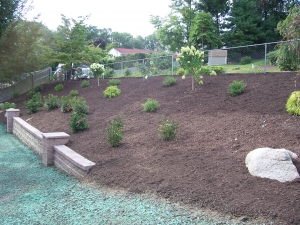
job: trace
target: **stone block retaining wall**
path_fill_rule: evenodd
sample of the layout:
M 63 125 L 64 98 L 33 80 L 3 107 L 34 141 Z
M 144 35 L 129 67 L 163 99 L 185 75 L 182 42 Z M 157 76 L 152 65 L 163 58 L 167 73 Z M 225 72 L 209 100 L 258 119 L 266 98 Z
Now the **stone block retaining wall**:
M 7 124 L 7 132 L 12 133 L 22 142 L 26 145 L 42 158 L 43 163 L 45 166 L 54 165 L 69 174 L 71 174 L 77 177 L 83 177 L 89 173 L 90 169 L 96 164 L 85 158 L 66 146 L 69 140 L 69 135 L 63 132 L 43 133 L 32 126 L 23 120 L 19 116 L 19 110 L 13 109 L 6 110 Z

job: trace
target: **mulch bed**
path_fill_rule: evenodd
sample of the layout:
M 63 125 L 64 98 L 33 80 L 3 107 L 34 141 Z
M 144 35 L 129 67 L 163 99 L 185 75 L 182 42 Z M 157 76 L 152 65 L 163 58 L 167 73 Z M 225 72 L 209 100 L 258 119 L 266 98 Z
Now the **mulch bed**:
M 299 117 L 286 114 L 285 105 L 290 93 L 298 89 L 299 78 L 296 73 L 270 73 L 266 74 L 228 74 L 204 77 L 204 86 L 197 85 L 195 90 L 191 91 L 191 77 L 184 80 L 176 76 L 177 82 L 174 86 L 167 87 L 162 84 L 163 76 L 151 77 L 146 80 L 139 78 L 122 78 L 119 87 L 122 93 L 119 97 L 108 99 L 104 97 L 103 92 L 108 85 L 106 80 L 100 80 L 100 86 L 97 86 L 97 79 L 90 80 L 91 86 L 80 89 L 80 81 L 63 81 L 64 90 L 55 93 L 54 88 L 58 83 L 44 84 L 41 93 L 44 96 L 50 93 L 60 96 L 69 94 L 70 90 L 79 90 L 79 96 L 84 98 L 89 106 L 90 112 L 87 119 L 90 125 L 89 129 L 83 132 L 71 135 L 68 146 L 85 157 L 96 163 L 89 175 L 89 180 L 101 186 L 137 193 L 150 193 L 169 200 L 202 209 L 207 209 L 235 217 L 240 217 L 242 221 L 257 219 L 264 221 L 272 221 L 276 224 L 300 224 L 300 181 L 281 183 L 275 180 L 265 179 L 251 176 L 245 165 L 245 157 L 251 151 L 259 147 L 286 148 L 300 156 L 300 122 Z M 36 114 L 28 115 L 24 106 L 27 96 L 23 95 L 9 101 L 17 103 L 22 118 L 43 132 L 65 132 L 70 134 L 70 113 L 63 113 L 58 109 L 51 111 L 43 109 Z M 122 145 L 116 148 L 111 147 L 106 139 L 106 129 L 108 121 L 123 113 L 125 124 Z M 171 141 L 160 140 L 158 129 L 160 121 L 168 119 L 179 124 L 176 138 Z M 227 94 L 229 84 L 235 80 L 243 80 L 247 85 L 244 93 L 233 98 Z M 155 113 L 144 112 L 142 105 L 148 98 L 157 100 L 160 106 Z M 293 162 L 300 172 L 300 159 Z M 0 119 L 4 123 L 4 113 L 0 113 Z

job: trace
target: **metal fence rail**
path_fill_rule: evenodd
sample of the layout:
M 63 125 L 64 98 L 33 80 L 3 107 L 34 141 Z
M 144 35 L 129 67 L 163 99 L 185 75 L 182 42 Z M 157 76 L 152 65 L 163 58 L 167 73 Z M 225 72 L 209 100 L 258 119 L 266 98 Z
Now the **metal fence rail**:
M 20 81 L 11 85 L 7 84 L 2 84 L 0 87 L 0 102 L 4 102 L 10 99 L 19 94 L 22 94 L 27 92 L 31 90 L 35 87 L 44 84 L 49 78 L 51 74 L 52 76 L 52 70 L 50 67 L 30 74 Z
M 209 50 L 204 51 L 204 62 L 203 66 L 212 70 L 214 66 L 222 66 L 224 73 L 256 73 L 279 72 L 279 67 L 269 60 L 268 54 L 276 49 L 279 44 L 292 41 L 283 41 L 279 42 L 275 42 L 235 47 Z M 176 75 L 177 71 L 180 66 L 176 61 L 176 54 L 166 56 L 154 57 L 142 59 L 126 61 L 105 64 L 105 67 L 113 70 L 112 77 L 132 76 L 137 76 L 170 75 Z M 294 42 L 300 42 L 298 39 Z

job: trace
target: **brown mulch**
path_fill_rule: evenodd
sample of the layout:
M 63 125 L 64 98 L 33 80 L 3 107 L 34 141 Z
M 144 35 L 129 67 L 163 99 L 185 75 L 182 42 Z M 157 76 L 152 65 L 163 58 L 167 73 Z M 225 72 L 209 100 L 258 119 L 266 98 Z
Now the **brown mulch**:
M 299 80 L 297 73 L 270 73 L 266 74 L 228 74 L 204 77 L 204 86 L 197 85 L 195 91 L 191 91 L 191 77 L 184 80 L 176 76 L 177 84 L 168 88 L 161 83 L 165 77 L 150 77 L 147 81 L 140 78 L 122 78 L 120 86 L 121 96 L 111 99 L 104 98 L 103 92 L 108 85 L 106 80 L 100 80 L 100 86 L 97 86 L 97 79 L 90 80 L 91 86 L 80 89 L 80 81 L 63 81 L 64 90 L 56 93 L 53 88 L 58 83 L 44 84 L 41 93 L 44 96 L 50 93 L 60 96 L 69 94 L 70 90 L 78 89 L 80 97 L 85 98 L 90 110 L 88 117 L 90 128 L 83 132 L 71 135 L 68 146 L 97 164 L 89 174 L 91 180 L 102 186 L 138 193 L 150 193 L 169 200 L 202 209 L 207 209 L 236 217 L 241 217 L 243 221 L 259 218 L 263 221 L 272 221 L 276 224 L 300 224 L 300 181 L 281 183 L 275 180 L 265 179 L 251 176 L 245 165 L 245 157 L 251 151 L 260 147 L 285 148 L 294 152 L 300 157 L 300 121 L 298 117 L 287 114 L 285 105 L 290 93 L 299 88 L 295 86 Z M 43 132 L 53 132 L 57 131 L 69 133 L 70 114 L 60 112 L 60 110 L 47 111 L 43 109 L 36 114 L 28 115 L 24 106 L 25 94 L 9 101 L 16 103 L 21 112 L 21 117 Z M 125 124 L 122 145 L 116 148 L 111 147 L 106 139 L 106 128 L 109 121 L 120 114 L 124 115 Z M 160 121 L 168 118 L 179 124 L 176 138 L 171 141 L 160 140 L 158 129 Z M 229 84 L 235 80 L 243 80 L 247 85 L 244 93 L 233 98 L 227 94 Z M 148 98 L 158 100 L 160 107 L 155 113 L 144 112 L 142 105 Z M 300 172 L 300 159 L 293 162 Z M 3 112 L 0 117 L 4 123 Z

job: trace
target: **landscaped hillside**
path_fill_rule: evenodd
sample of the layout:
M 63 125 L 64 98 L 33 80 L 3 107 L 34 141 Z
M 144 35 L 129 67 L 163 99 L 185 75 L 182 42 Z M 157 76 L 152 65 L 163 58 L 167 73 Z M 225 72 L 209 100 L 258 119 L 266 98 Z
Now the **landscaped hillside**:
M 259 147 L 286 148 L 300 156 L 300 121 L 298 117 L 287 114 L 285 107 L 288 97 L 294 90 L 298 90 L 299 79 L 295 72 L 270 74 L 226 74 L 215 76 L 204 76 L 204 84 L 192 92 L 190 76 L 183 80 L 176 75 L 177 83 L 167 88 L 162 83 L 165 77 L 150 77 L 146 80 L 139 78 L 123 78 L 118 86 L 121 91 L 120 96 L 110 99 L 104 97 L 103 92 L 108 85 L 106 80 L 100 80 L 100 86 L 97 86 L 97 79 L 90 80 L 90 86 L 81 89 L 79 81 L 69 81 L 61 82 L 65 88 L 57 93 L 54 88 L 58 83 L 44 84 L 41 93 L 42 97 L 51 93 L 60 97 L 69 94 L 70 90 L 78 90 L 79 96 L 84 98 L 90 110 L 87 118 L 89 129 L 79 133 L 71 134 L 69 147 L 97 164 L 90 173 L 88 180 L 102 186 L 138 193 L 150 193 L 172 201 L 237 217 L 243 222 L 255 220 L 272 222 L 278 224 L 300 224 L 300 199 L 299 195 L 300 185 L 299 181 L 281 183 L 275 180 L 264 179 L 251 176 L 245 165 L 245 157 L 251 151 Z M 16 103 L 21 112 L 21 118 L 43 132 L 62 131 L 70 134 L 69 122 L 71 113 L 62 113 L 59 108 L 48 112 L 45 108 L 34 114 L 26 114 L 24 102 L 28 97 L 24 95 L 10 101 Z M 106 139 L 106 128 L 109 120 L 123 114 L 124 124 L 123 139 L 119 147 L 111 147 Z M 179 124 L 176 138 L 168 142 L 161 139 L 158 132 L 160 121 L 167 119 Z M 233 97 L 228 94 L 228 85 L 235 80 L 242 81 L 247 85 L 243 94 Z M 160 105 L 154 113 L 144 112 L 142 105 L 148 99 L 156 99 Z M 300 159 L 293 162 L 300 172 Z M 3 112 L 0 117 L 4 121 Z

